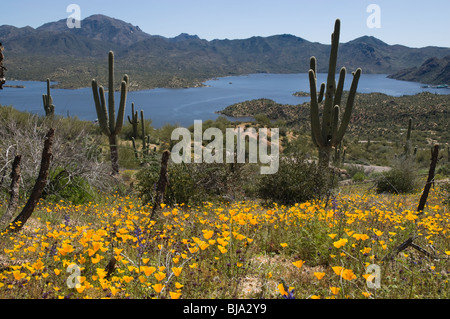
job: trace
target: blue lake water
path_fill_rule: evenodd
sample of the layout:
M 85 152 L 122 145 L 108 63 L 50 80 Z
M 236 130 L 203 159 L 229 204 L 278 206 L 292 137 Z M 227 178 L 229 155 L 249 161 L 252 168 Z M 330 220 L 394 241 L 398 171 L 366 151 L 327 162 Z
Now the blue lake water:
M 167 123 L 189 126 L 196 120 L 216 119 L 219 115 L 215 113 L 230 105 L 252 99 L 267 98 L 283 104 L 299 104 L 309 101 L 309 97 L 296 97 L 292 95 L 294 92 L 301 91 L 309 92 L 308 74 L 252 74 L 250 75 L 219 78 L 205 82 L 206 87 L 183 89 L 156 89 L 128 93 L 126 116 L 131 114 L 131 103 L 134 103 L 137 110 L 144 110 L 146 118 L 152 119 L 154 127 L 158 128 Z M 46 82 L 10 81 L 5 85 L 24 85 L 25 89 L 11 88 L 5 88 L 0 93 L 0 105 L 9 105 L 19 110 L 43 115 L 42 94 L 46 93 Z M 73 90 L 52 89 L 51 93 L 56 107 L 56 114 L 75 116 L 81 119 L 93 121 L 97 119 L 91 88 Z M 373 74 L 363 74 L 359 83 L 358 92 L 363 93 L 379 92 L 394 96 L 411 95 L 426 91 L 439 94 L 450 94 L 450 89 L 422 88 L 422 84 L 388 79 L 387 75 Z M 318 83 L 326 82 L 326 74 L 318 74 Z M 346 82 L 346 90 L 350 89 L 351 81 L 351 75 Z M 120 102 L 117 96 L 116 103 Z

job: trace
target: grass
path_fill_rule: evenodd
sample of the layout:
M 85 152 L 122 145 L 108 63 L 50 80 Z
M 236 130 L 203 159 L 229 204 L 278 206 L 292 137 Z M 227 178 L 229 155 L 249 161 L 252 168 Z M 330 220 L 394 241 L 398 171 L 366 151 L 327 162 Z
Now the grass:
M 162 208 L 156 220 L 150 221 L 151 206 L 141 206 L 138 198 L 119 196 L 103 196 L 101 202 L 75 206 L 62 202 L 54 204 L 41 202 L 33 217 L 20 233 L 0 233 L 0 298 L 36 299 L 51 298 L 101 298 L 134 299 L 157 298 L 207 299 L 252 298 L 278 299 L 290 294 L 298 299 L 359 298 L 449 298 L 449 267 L 450 211 L 442 203 L 442 194 L 438 191 L 431 193 L 425 215 L 417 216 L 415 211 L 420 194 L 406 195 L 376 195 L 368 189 L 364 192 L 343 187 L 331 202 L 309 202 L 288 206 L 266 207 L 257 202 L 208 203 L 198 206 L 181 205 Z M 433 248 L 440 259 L 431 259 L 411 248 L 400 253 L 390 262 L 382 262 L 383 258 L 408 237 L 413 231 L 420 236 L 415 243 L 431 252 Z M 368 289 L 366 268 L 373 264 L 381 268 L 381 285 L 379 289 Z M 106 271 L 111 261 L 115 262 L 114 271 Z M 74 263 L 78 268 L 70 268 Z

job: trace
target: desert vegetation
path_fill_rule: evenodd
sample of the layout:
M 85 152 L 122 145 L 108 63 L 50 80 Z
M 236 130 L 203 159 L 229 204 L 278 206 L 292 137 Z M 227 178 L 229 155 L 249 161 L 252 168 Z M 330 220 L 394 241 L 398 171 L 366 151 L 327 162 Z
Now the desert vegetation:
M 343 92 L 344 68 L 337 84 L 332 81 L 336 67 L 339 25 L 337 20 L 330 60 L 330 81 L 317 92 L 315 77 L 316 59 L 311 59 L 311 103 L 295 106 L 280 105 L 268 100 L 250 101 L 224 109 L 224 114 L 255 117 L 253 123 L 231 122 L 224 117 L 204 122 L 203 128 L 276 127 L 280 129 L 281 143 L 280 167 L 275 175 L 261 175 L 257 163 L 174 164 L 169 157 L 173 144 L 171 133 L 177 127 L 168 125 L 156 130 L 133 105 L 131 112 L 125 110 L 126 91 L 134 79 L 124 76 L 121 85 L 121 99 L 117 115 L 112 97 L 106 104 L 105 90 L 92 80 L 93 95 L 99 117 L 97 124 L 48 113 L 45 117 L 19 112 L 10 107 L 0 106 L 0 298 L 33 299 L 148 299 L 248 299 L 362 299 L 449 298 L 450 218 L 450 155 L 448 145 L 448 97 L 429 94 L 395 98 L 380 94 L 357 94 L 356 87 L 360 70 L 356 71 L 351 92 Z M 109 55 L 109 94 L 115 92 L 113 53 Z M 44 107 L 54 108 L 49 90 L 43 99 Z M 341 115 L 341 99 L 347 106 Z

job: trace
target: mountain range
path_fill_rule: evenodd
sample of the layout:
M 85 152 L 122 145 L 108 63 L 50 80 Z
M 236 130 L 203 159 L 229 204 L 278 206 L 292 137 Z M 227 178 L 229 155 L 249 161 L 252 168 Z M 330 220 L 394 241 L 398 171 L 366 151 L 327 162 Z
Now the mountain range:
M 139 27 L 123 21 L 102 15 L 93 15 L 81 21 L 81 29 L 69 29 L 66 24 L 66 19 L 45 24 L 37 28 L 26 27 L 20 28 L 7 25 L 0 26 L 0 41 L 4 45 L 5 63 L 8 70 L 8 79 L 35 80 L 41 81 L 49 78 L 59 83 L 59 87 L 70 88 L 88 87 L 94 77 L 105 84 L 107 72 L 107 54 L 109 50 L 115 51 L 117 80 L 125 73 L 130 76 L 132 90 L 160 87 L 189 87 L 200 85 L 206 79 L 223 76 L 256 73 L 303 73 L 308 71 L 310 56 L 317 56 L 319 72 L 327 72 L 330 45 L 307 41 L 302 38 L 287 34 L 264 37 L 255 36 L 247 39 L 228 39 L 204 40 L 195 35 L 183 34 L 173 38 L 168 38 L 143 32 Z M 346 66 L 350 72 L 361 66 L 365 73 L 393 74 L 416 67 L 431 59 L 442 59 L 450 54 L 450 48 L 436 47 L 412 48 L 400 45 L 389 45 L 374 37 L 364 36 L 340 45 L 338 66 Z

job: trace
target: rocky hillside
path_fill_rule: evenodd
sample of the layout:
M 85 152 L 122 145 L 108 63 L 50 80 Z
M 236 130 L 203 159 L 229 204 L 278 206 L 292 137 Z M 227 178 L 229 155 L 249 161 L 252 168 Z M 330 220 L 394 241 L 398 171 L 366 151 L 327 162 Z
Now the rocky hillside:
M 440 85 L 445 84 L 450 85 L 450 55 L 443 58 L 438 58 L 434 57 L 427 60 L 419 67 L 414 67 L 402 70 L 388 77 L 395 79 L 401 80 L 418 82 L 433 85 Z

